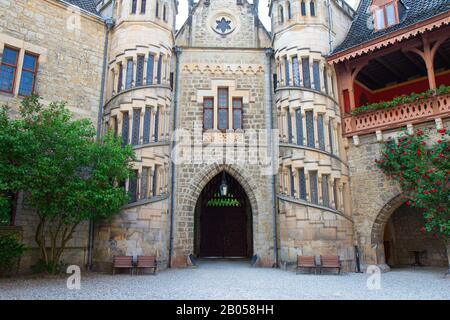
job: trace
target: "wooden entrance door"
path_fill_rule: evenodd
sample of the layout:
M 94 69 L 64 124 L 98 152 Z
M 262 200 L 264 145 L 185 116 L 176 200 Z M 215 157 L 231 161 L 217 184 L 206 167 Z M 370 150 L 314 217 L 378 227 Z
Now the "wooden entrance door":
M 247 257 L 247 221 L 245 209 L 241 207 L 209 207 L 204 209 L 201 219 L 201 234 L 200 253 L 202 257 Z

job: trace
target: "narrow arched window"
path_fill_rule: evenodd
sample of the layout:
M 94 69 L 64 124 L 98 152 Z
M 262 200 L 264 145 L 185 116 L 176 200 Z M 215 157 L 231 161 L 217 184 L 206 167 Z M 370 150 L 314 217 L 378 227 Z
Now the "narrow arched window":
M 167 6 L 166 3 L 163 7 L 163 20 L 165 21 L 169 20 L 167 18 Z
M 311 16 L 316 16 L 315 2 L 316 1 L 312 0 L 310 2 L 310 12 Z
M 136 14 L 137 10 L 137 0 L 132 0 L 132 3 L 131 14 Z
M 156 17 L 159 17 L 159 1 L 156 1 L 156 5 L 155 14 Z
M 302 0 L 301 3 L 301 14 L 302 16 L 306 16 L 306 5 L 305 1 Z
M 280 24 L 284 23 L 284 13 L 283 6 L 280 5 L 279 8 L 279 22 Z
M 288 19 L 291 19 L 292 18 L 292 14 L 291 3 L 289 1 L 286 3 L 287 9 Z

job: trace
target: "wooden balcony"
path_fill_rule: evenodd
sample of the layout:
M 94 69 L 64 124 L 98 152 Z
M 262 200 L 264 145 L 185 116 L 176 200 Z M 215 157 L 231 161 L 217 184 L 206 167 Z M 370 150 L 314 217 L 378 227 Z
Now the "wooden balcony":
M 374 133 L 378 131 L 393 129 L 410 124 L 415 124 L 430 121 L 439 118 L 445 118 L 450 117 L 450 94 L 434 96 L 423 101 L 400 105 L 394 108 L 372 111 L 357 115 L 345 115 L 343 121 L 343 132 L 344 136 L 349 137 Z

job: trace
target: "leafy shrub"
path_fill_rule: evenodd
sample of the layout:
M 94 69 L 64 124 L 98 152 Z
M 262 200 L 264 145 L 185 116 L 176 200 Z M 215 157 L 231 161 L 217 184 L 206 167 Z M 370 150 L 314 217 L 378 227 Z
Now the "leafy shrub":
M 0 274 L 6 273 L 10 272 L 18 260 L 26 249 L 24 245 L 20 242 L 17 235 L 13 234 L 8 234 L 6 235 L 0 235 Z

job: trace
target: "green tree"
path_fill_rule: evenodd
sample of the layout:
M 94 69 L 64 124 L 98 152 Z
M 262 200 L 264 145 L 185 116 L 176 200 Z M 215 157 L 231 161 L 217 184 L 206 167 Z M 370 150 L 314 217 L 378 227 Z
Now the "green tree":
M 441 237 L 447 245 L 448 254 L 450 259 L 450 194 L 449 190 L 450 184 L 449 180 L 450 176 L 450 130 L 438 130 L 438 139 L 432 139 L 429 131 L 418 130 L 414 135 L 403 134 L 397 141 L 391 140 L 384 145 L 381 158 L 375 161 L 377 166 L 389 177 L 397 181 L 404 192 L 409 198 L 407 205 L 421 209 L 426 222 L 422 228 L 422 232 L 431 232 Z
M 129 197 L 124 188 L 118 182 L 127 180 L 131 173 L 131 162 L 135 157 L 130 145 L 122 149 L 121 142 L 111 133 L 105 135 L 100 141 L 96 140 L 96 130 L 89 119 L 73 120 L 71 114 L 64 103 L 51 103 L 47 106 L 41 104 L 38 97 L 24 99 L 20 109 L 20 118 L 16 120 L 2 120 L 10 123 L 5 128 L 16 128 L 15 132 L 8 132 L 0 135 L 11 136 L 4 139 L 12 142 L 5 152 L 12 150 L 11 154 L 19 153 L 18 158 L 6 157 L 0 161 L 7 162 L 7 168 L 13 169 L 13 175 L 6 172 L 0 172 L 0 185 L 9 192 L 24 191 L 26 204 L 35 209 L 39 218 L 39 222 L 36 229 L 35 240 L 40 250 L 41 261 L 50 273 L 57 272 L 63 252 L 79 224 L 90 219 L 108 219 L 119 212 L 122 206 L 128 201 Z

